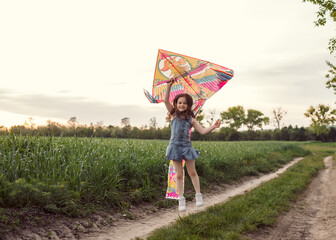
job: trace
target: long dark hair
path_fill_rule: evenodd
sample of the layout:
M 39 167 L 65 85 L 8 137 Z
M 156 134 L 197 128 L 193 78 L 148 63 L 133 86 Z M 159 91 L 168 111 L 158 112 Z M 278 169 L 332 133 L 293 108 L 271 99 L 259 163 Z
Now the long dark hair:
M 195 116 L 192 110 L 193 100 L 191 96 L 189 94 L 183 93 L 184 94 L 180 94 L 176 95 L 173 101 L 173 108 L 172 110 L 168 115 L 169 120 L 171 120 L 171 117 L 174 115 L 179 118 L 183 118 L 187 120 L 189 120 L 190 116 L 195 117 Z M 177 109 L 177 103 L 179 98 L 182 98 L 180 97 L 185 97 L 187 102 L 187 108 L 185 111 L 181 112 Z

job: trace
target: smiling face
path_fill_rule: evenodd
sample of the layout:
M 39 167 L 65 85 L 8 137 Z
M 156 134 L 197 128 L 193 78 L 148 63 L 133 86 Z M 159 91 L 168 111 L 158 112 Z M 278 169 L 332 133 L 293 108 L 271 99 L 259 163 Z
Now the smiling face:
M 187 110 L 188 106 L 188 105 L 186 97 L 180 97 L 180 99 L 179 97 L 177 101 L 176 108 L 177 108 L 179 112 L 183 112 L 183 111 Z
M 175 97 L 173 101 L 173 108 L 172 115 L 178 115 L 176 116 L 182 117 L 186 119 L 189 119 L 190 116 L 194 116 L 192 111 L 193 101 L 192 97 L 189 95 L 184 93 L 176 96 Z

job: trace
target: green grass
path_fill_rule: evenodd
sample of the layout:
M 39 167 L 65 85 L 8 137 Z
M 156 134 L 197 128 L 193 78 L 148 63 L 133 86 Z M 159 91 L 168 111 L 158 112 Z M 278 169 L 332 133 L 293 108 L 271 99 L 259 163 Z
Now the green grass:
M 331 154 L 335 154 L 336 148 L 336 143 L 334 142 L 325 143 L 317 142 L 309 142 L 301 144 L 300 144 L 303 148 L 311 152 L 323 152 Z
M 267 225 L 272 225 L 280 214 L 289 209 L 292 202 L 298 199 L 301 193 L 309 184 L 312 178 L 317 175 L 318 171 L 324 168 L 323 157 L 330 155 L 330 152 L 335 153 L 334 143 L 330 146 L 322 145 L 306 145 L 305 148 L 315 151 L 315 155 L 311 155 L 293 166 L 277 178 L 266 183 L 244 195 L 232 198 L 228 202 L 210 207 L 205 211 L 185 217 L 181 218 L 170 226 L 158 230 L 152 233 L 148 239 L 152 240 L 161 239 L 233 239 L 244 239 L 243 234 Z
M 165 152 L 169 141 L 147 140 L 133 140 L 82 138 L 64 138 L 8 135 L 0 137 L 0 207 L 6 208 L 13 207 L 38 206 L 49 212 L 59 212 L 69 215 L 79 215 L 89 211 L 87 205 L 106 206 L 121 209 L 144 202 L 158 202 L 158 206 L 165 206 L 163 199 L 166 190 L 168 166 L 169 162 L 165 158 Z M 307 155 L 308 151 L 300 147 L 297 143 L 275 142 L 193 142 L 193 146 L 201 151 L 201 157 L 197 160 L 196 165 L 201 181 L 201 185 L 205 188 L 210 185 L 226 183 L 247 176 L 271 171 L 290 161 L 293 157 Z M 193 191 L 191 182 L 187 176 L 186 181 L 186 193 Z

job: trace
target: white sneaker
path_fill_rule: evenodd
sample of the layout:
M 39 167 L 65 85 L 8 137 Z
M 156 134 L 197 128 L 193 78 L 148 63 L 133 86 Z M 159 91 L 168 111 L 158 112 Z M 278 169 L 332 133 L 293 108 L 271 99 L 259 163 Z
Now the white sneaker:
M 203 203 L 202 194 L 201 193 L 197 193 L 195 196 L 196 200 L 196 206 L 200 207 L 201 206 L 205 203 Z
M 186 211 L 186 202 L 185 197 L 180 197 L 179 200 L 179 208 L 178 206 L 179 211 Z

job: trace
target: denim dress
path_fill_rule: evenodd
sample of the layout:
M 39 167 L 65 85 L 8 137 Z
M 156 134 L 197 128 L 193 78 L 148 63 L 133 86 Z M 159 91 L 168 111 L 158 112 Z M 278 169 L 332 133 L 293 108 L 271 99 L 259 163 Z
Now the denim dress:
M 166 151 L 166 158 L 169 160 L 177 160 L 182 161 L 183 159 L 192 160 L 193 160 L 199 157 L 199 151 L 194 149 L 192 146 L 189 136 L 189 131 L 191 127 L 191 122 L 192 118 L 190 115 L 189 121 L 184 119 L 184 118 L 175 117 L 171 122 L 171 136 L 169 144 Z

